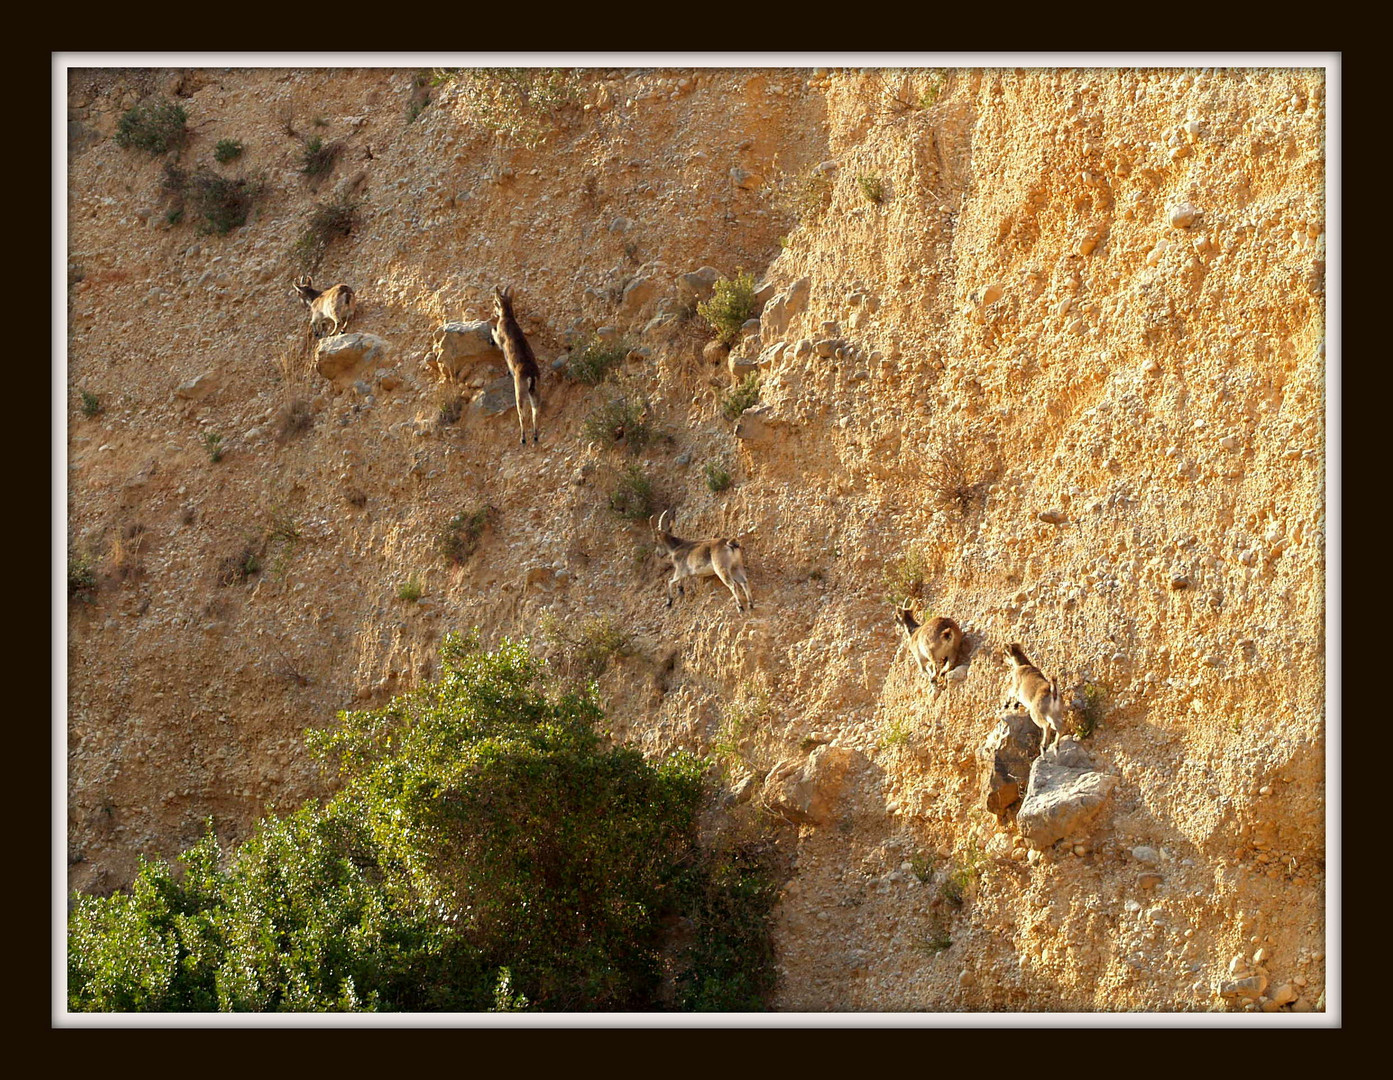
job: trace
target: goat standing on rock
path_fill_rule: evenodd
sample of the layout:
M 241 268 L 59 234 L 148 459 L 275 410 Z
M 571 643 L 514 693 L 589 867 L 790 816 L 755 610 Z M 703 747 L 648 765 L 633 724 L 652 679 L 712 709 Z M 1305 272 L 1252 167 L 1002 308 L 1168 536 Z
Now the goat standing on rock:
M 659 548 L 672 564 L 674 572 L 667 586 L 669 609 L 673 604 L 672 588 L 676 585 L 680 594 L 686 594 L 682 580 L 689 577 L 705 577 L 715 575 L 730 589 L 739 611 L 743 611 L 737 586 L 744 592 L 750 611 L 754 606 L 744 570 L 741 544 L 734 539 L 718 538 L 699 541 L 683 540 L 666 531 L 666 524 L 672 512 L 668 510 L 663 512 L 654 526 L 655 537 Z
M 496 323 L 494 337 L 501 350 L 514 380 L 515 395 L 522 445 L 527 444 L 526 432 L 523 422 L 523 397 L 527 396 L 531 409 L 533 443 L 538 441 L 537 419 L 541 403 L 539 389 L 540 372 L 534 354 L 514 314 L 511 287 L 504 289 L 496 286 L 494 292 L 494 307 Z
M 302 300 L 310 314 L 312 331 L 316 337 L 322 337 L 321 329 L 327 323 L 333 324 L 332 334 L 336 335 L 344 331 L 356 308 L 356 295 L 353 289 L 345 284 L 337 284 L 323 291 L 315 290 L 312 286 L 312 278 L 308 275 L 292 283 L 292 294 Z
M 1056 746 L 1061 733 L 1063 711 L 1056 680 L 1046 680 L 1042 672 L 1029 661 L 1019 644 L 1011 643 L 1006 646 L 1005 654 L 1011 667 L 1007 690 L 1007 705 L 1014 699 L 1024 706 L 1041 732 L 1041 755 L 1050 744 Z

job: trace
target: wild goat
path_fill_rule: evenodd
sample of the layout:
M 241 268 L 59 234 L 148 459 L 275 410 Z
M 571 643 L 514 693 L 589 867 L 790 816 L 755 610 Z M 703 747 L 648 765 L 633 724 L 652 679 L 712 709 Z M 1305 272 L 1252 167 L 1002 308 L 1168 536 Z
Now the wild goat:
M 326 323 L 333 323 L 333 334 L 341 333 L 346 327 L 356 307 L 356 295 L 353 289 L 345 284 L 337 284 L 321 292 L 313 288 L 311 276 L 306 275 L 303 279 L 294 281 L 292 285 L 292 295 L 299 297 L 310 312 L 312 332 L 321 337 L 320 329 Z
M 1007 706 L 1014 700 L 1025 707 L 1042 734 L 1041 753 L 1051 744 L 1057 747 L 1062 725 L 1062 703 L 1058 694 L 1056 680 L 1046 680 L 1042 672 L 1029 661 L 1018 643 L 1009 643 L 1004 654 L 1012 666 L 1007 687 Z
M 669 609 L 673 604 L 672 588 L 676 585 L 680 594 L 686 594 L 682 581 L 689 577 L 704 577 L 715 575 L 730 589 L 739 611 L 743 610 L 736 586 L 743 590 L 750 610 L 754 608 L 745 573 L 741 545 L 735 539 L 719 538 L 698 541 L 684 540 L 676 537 L 667 531 L 667 524 L 672 512 L 667 509 L 658 519 L 655 526 L 650 516 L 658 546 L 672 564 L 674 572 L 667 586 Z
M 539 391 L 540 372 L 533 352 L 514 315 L 511 286 L 505 289 L 496 286 L 494 292 L 494 307 L 496 323 L 494 336 L 501 349 L 514 380 L 515 397 L 522 443 L 527 444 L 526 432 L 523 422 L 523 399 L 525 394 L 530 404 L 532 420 L 532 434 L 534 445 L 538 440 L 537 420 L 541 403 Z
M 943 677 L 956 666 L 962 642 L 962 633 L 958 624 L 951 618 L 937 617 L 923 623 L 918 622 L 908 599 L 896 607 L 895 616 L 907 639 L 911 652 L 921 672 L 930 676 L 931 684 L 940 689 Z M 931 661 L 932 670 L 925 668 L 925 660 Z

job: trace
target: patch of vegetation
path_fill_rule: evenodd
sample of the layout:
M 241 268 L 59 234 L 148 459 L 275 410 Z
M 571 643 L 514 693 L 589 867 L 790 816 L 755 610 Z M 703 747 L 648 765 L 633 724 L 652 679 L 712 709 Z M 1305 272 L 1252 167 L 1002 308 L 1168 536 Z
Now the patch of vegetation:
M 271 571 L 274 576 L 279 577 L 283 576 L 301 540 L 301 533 L 298 523 L 288 512 L 277 508 L 272 511 L 272 521 L 267 530 L 263 550 L 264 555 L 274 548 L 276 553 L 271 562 Z
M 878 176 L 861 174 L 857 178 L 858 184 L 864 197 L 873 204 L 879 205 L 883 203 L 885 195 L 883 180 Z
M 202 442 L 211 462 L 216 463 L 221 461 L 224 453 L 222 445 L 223 437 L 220 433 L 205 432 L 202 437 Z
M 621 472 L 609 497 L 609 506 L 612 511 L 629 521 L 646 521 L 656 510 L 653 486 L 640 465 L 634 463 L 629 465 Z
M 183 108 L 163 98 L 159 98 L 140 103 L 130 109 L 120 118 L 114 138 L 118 146 L 142 150 L 153 155 L 158 155 L 183 146 L 188 137 L 187 114 Z
M 934 854 L 919 852 L 910 857 L 911 871 L 919 882 L 926 885 L 932 880 L 936 868 L 937 858 Z
M 1077 717 L 1072 733 L 1080 740 L 1089 738 L 1102 723 L 1106 712 L 1106 703 L 1110 693 L 1110 687 L 1105 683 L 1089 681 L 1084 684 L 1082 691 L 1082 706 L 1077 712 Z
M 633 639 L 631 634 L 623 630 L 611 616 L 605 615 L 563 620 L 548 610 L 540 619 L 540 629 L 549 651 L 549 660 L 557 676 L 565 686 L 578 687 L 597 680 L 616 657 L 625 657 L 633 654 Z
M 753 1012 L 765 1010 L 778 982 L 771 927 L 779 889 L 773 870 L 771 844 L 759 838 L 744 840 L 719 840 L 713 850 L 694 860 L 695 865 L 684 876 L 681 887 L 688 900 L 692 930 L 692 943 L 679 955 L 676 982 L 676 1005 L 688 1011 Z
M 319 178 L 331 172 L 343 148 L 342 141 L 334 140 L 326 143 L 321 136 L 316 135 L 306 140 L 300 158 L 300 173 L 312 178 Z
M 367 494 L 359 488 L 355 487 L 350 487 L 344 490 L 344 498 L 351 505 L 360 509 L 367 505 L 368 498 Z
M 573 70 L 555 68 L 472 68 L 448 72 L 436 68 L 439 78 L 460 83 L 460 95 L 467 105 L 473 121 L 508 142 L 535 150 L 564 127 L 579 110 L 584 84 Z
M 280 445 L 284 445 L 296 437 L 311 430 L 314 425 L 314 414 L 312 405 L 307 399 L 296 397 L 281 408 L 276 423 L 275 441 Z
M 743 753 L 741 745 L 748 733 L 767 721 L 770 711 L 771 695 L 767 686 L 745 681 L 730 701 L 723 707 L 721 724 L 716 738 L 712 744 L 712 750 L 717 756 L 732 759 L 740 758 Z
M 708 461 L 705 466 L 704 472 L 707 486 L 710 491 L 714 493 L 722 492 L 730 487 L 732 480 L 730 472 L 714 461 Z
M 908 600 L 925 600 L 927 583 L 933 569 L 920 549 L 912 548 L 883 570 L 884 601 L 897 606 Z
M 698 313 L 717 333 L 723 344 L 732 345 L 737 341 L 744 323 L 752 317 L 756 307 L 754 274 L 738 269 L 734 278 L 720 278 L 715 284 L 712 298 L 697 305 Z
M 567 376 L 589 386 L 595 386 L 603 382 L 612 370 L 623 362 L 632 347 L 632 343 L 626 338 L 607 342 L 593 336 L 573 347 L 569 355 L 566 368 Z
M 720 403 L 721 412 L 727 421 L 737 421 L 745 410 L 757 404 L 760 397 L 762 377 L 759 373 L 752 373 L 745 376 L 740 383 L 726 391 L 722 396 Z
M 654 434 L 647 422 L 648 403 L 638 395 L 624 392 L 610 398 L 590 411 L 581 423 L 581 436 L 586 442 L 603 447 L 622 444 L 631 452 L 636 453 L 651 441 Z
M 188 179 L 183 198 L 199 220 L 198 231 L 203 234 L 223 235 L 245 224 L 253 206 L 264 190 L 264 183 L 246 177 L 228 178 L 202 167 Z
M 985 860 L 985 856 L 974 842 L 970 842 L 967 852 L 960 863 L 944 877 L 940 885 L 940 894 L 942 898 L 955 906 L 960 906 L 980 878 L 981 867 Z
M 108 562 L 108 573 L 111 580 L 123 583 L 138 579 L 144 571 L 141 556 L 144 547 L 146 530 L 144 524 L 132 523 L 116 533 L 112 540 L 110 555 Z
M 90 554 L 82 551 L 69 551 L 67 567 L 68 601 L 86 604 L 95 603 L 98 580 Z
M 318 205 L 313 212 L 308 223 L 290 250 L 290 254 L 303 272 L 310 273 L 317 270 L 332 242 L 336 239 L 349 236 L 359 224 L 359 203 L 343 198 Z
M 240 157 L 244 151 L 244 146 L 241 141 L 233 139 L 222 139 L 216 145 L 214 153 L 215 160 L 224 165 Z
M 975 461 L 962 447 L 958 438 L 954 436 L 944 440 L 935 451 L 930 452 L 925 463 L 924 484 L 932 500 L 941 508 L 955 512 L 961 517 L 984 495 L 986 483 Z
M 496 518 L 498 511 L 491 505 L 484 505 L 472 511 L 463 511 L 453 517 L 438 533 L 436 539 L 436 549 L 442 557 L 457 565 L 465 563 L 476 550 L 486 528 Z
M 908 717 L 898 716 L 890 720 L 886 726 L 877 744 L 882 750 L 907 745 L 913 733 L 913 723 Z
M 413 603 L 419 601 L 424 594 L 424 586 L 418 577 L 413 574 L 397 589 L 397 596 L 400 600 Z
M 95 394 L 87 390 L 80 391 L 81 409 L 82 414 L 86 419 L 91 419 L 100 414 L 103 410 L 99 397 Z
M 932 955 L 950 948 L 953 943 L 946 921 L 940 912 L 935 911 L 931 914 L 928 932 L 912 941 L 911 948 L 917 951 L 928 955 Z
M 834 183 L 832 174 L 815 169 L 800 177 L 780 176 L 776 182 L 774 196 L 777 207 L 796 222 L 813 224 L 829 209 L 833 196 Z
M 216 577 L 219 585 L 225 587 L 237 584 L 244 584 L 252 576 L 261 571 L 263 552 L 261 546 L 249 541 L 241 545 L 239 549 L 223 558 L 218 564 Z

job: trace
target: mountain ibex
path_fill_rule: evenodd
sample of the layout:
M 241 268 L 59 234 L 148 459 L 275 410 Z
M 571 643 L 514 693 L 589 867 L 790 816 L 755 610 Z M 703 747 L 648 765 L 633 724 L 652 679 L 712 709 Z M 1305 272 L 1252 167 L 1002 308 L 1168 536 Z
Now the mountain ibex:
M 940 687 L 942 678 L 957 665 L 962 641 L 962 631 L 954 619 L 943 617 L 934 618 L 922 624 L 918 621 L 908 599 L 896 608 L 896 620 L 904 632 L 914 658 L 921 672 L 930 676 L 930 680 L 936 689 Z M 931 662 L 931 670 L 924 665 L 926 660 Z
M 523 400 L 525 395 L 530 404 L 532 420 L 532 434 L 534 445 L 538 440 L 537 418 L 541 403 L 539 389 L 540 373 L 534 354 L 514 315 L 511 286 L 505 289 L 496 286 L 494 292 L 494 307 L 496 323 L 494 335 L 512 374 L 522 443 L 526 445 L 527 439 L 523 419 Z
M 1042 734 L 1041 747 L 1042 754 L 1048 745 L 1057 745 L 1062 726 L 1062 703 L 1057 691 L 1056 680 L 1046 680 L 1042 672 L 1029 661 L 1018 643 L 1006 645 L 1005 655 L 1012 667 L 1007 687 L 1007 705 L 1014 699 L 1025 707 Z
M 730 590 L 739 611 L 743 610 L 737 586 L 744 592 L 750 611 L 754 606 L 744 570 L 741 544 L 734 539 L 720 538 L 697 541 L 683 540 L 667 532 L 667 523 L 672 513 L 667 509 L 655 523 L 650 519 L 659 548 L 671 562 L 674 572 L 667 586 L 669 609 L 673 603 L 672 589 L 675 584 L 680 594 L 686 594 L 682 580 L 689 577 L 717 576 Z
M 342 333 L 354 312 L 356 305 L 356 295 L 353 289 L 345 284 L 337 284 L 321 292 L 312 288 L 312 278 L 307 274 L 303 279 L 294 281 L 292 285 L 292 295 L 299 297 L 310 312 L 312 332 L 321 337 L 320 331 L 324 324 L 332 323 L 332 334 Z

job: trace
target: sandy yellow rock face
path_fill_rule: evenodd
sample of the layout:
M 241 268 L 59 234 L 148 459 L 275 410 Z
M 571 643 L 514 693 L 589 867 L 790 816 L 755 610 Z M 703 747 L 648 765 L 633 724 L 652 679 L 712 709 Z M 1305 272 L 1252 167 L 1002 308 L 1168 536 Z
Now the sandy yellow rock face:
M 172 856 L 214 815 L 224 842 L 243 839 L 260 815 L 333 789 L 304 751 L 300 733 L 429 678 L 443 632 L 477 625 L 486 639 L 538 633 L 543 616 L 606 615 L 634 636 L 638 651 L 600 678 L 615 734 L 656 755 L 677 746 L 712 752 L 758 784 L 780 763 L 854 757 L 805 824 L 780 826 L 790 874 L 777 915 L 782 1010 L 1221 1010 L 1245 1007 L 1225 986 L 1280 987 L 1276 1009 L 1325 1003 L 1325 73 L 1319 69 L 823 71 L 585 71 L 579 102 L 535 150 L 488 130 L 458 81 L 413 116 L 414 71 L 70 71 L 68 531 L 101 572 L 96 602 L 68 608 L 68 840 L 72 889 L 107 891 L 131 881 L 139 854 Z M 982 802 L 978 752 L 1000 708 L 1010 640 L 1058 684 L 1090 755 L 1117 784 L 1088 833 L 1030 853 Z M 150 93 L 178 94 L 194 132 L 180 166 L 210 165 L 219 139 L 241 140 L 244 156 L 217 169 L 266 184 L 246 224 L 221 237 L 166 218 L 164 162 L 111 141 L 121 112 Z M 543 374 L 539 445 L 518 447 L 515 412 L 468 408 L 485 386 L 431 361 L 443 325 L 490 319 L 493 286 L 508 285 Z M 292 251 L 317 205 L 351 195 L 361 224 L 330 243 L 315 276 L 357 291 L 353 331 L 387 343 L 338 387 L 319 374 L 290 283 L 301 270 Z M 670 611 L 647 529 L 609 511 L 613 487 L 635 462 L 690 536 L 739 536 L 757 608 L 738 615 L 715 579 L 695 584 Z M 751 270 L 776 308 L 759 332 L 760 438 L 738 438 L 722 409 L 732 376 L 702 353 L 713 333 L 690 314 L 694 272 Z M 964 674 L 934 694 L 901 646 L 890 593 L 916 582 L 923 611 L 956 619 L 969 649 Z M 581 439 L 583 421 L 618 387 L 644 402 L 653 437 L 638 453 Z M 634 346 L 602 388 L 567 380 L 553 361 L 600 328 Z M 441 555 L 440 532 L 456 515 L 492 505 L 488 529 L 462 563 Z M 329 176 L 301 173 L 306 138 L 341 144 Z M 706 464 L 729 471 L 732 485 L 713 492 Z M 81 391 L 99 396 L 103 411 L 84 417 Z M 1140 875 L 1133 848 L 1157 853 Z M 397 598 L 414 577 L 421 601 Z

